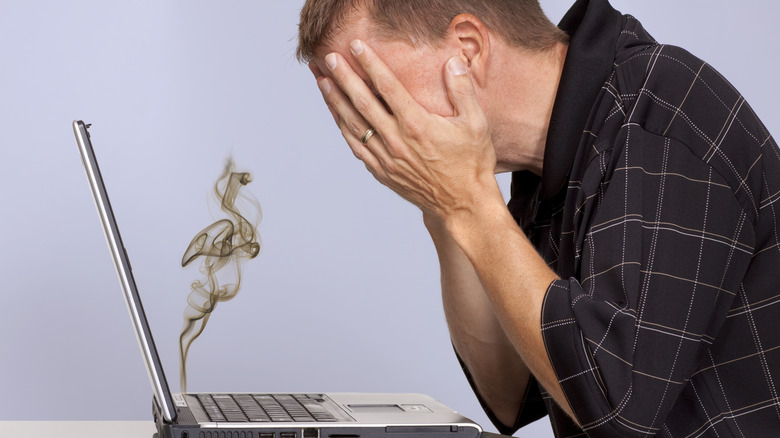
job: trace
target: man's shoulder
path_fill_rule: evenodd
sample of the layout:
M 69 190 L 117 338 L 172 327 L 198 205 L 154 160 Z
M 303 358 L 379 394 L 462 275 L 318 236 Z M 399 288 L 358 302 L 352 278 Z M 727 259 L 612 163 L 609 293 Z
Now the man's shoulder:
M 691 154 L 711 167 L 737 193 L 752 185 L 758 191 L 763 183 L 759 177 L 764 172 L 757 172 L 756 163 L 780 172 L 780 161 L 776 145 L 769 132 L 737 89 L 711 65 L 683 48 L 664 44 L 648 44 L 643 46 L 633 46 L 619 53 L 609 85 L 614 91 L 616 102 L 620 102 L 625 113 L 624 125 L 636 126 L 650 133 L 672 139 L 688 148 Z M 739 200 L 747 210 L 755 210 L 758 201 L 754 196 Z
M 711 151 L 711 147 L 724 139 L 719 137 L 727 123 L 736 123 L 741 131 L 758 140 L 754 143 L 758 147 L 769 137 L 769 133 L 737 89 L 710 64 L 682 47 L 654 42 L 649 35 L 643 34 L 644 30 L 639 23 L 630 17 L 618 43 L 613 73 L 607 86 L 612 87 L 625 110 L 627 121 L 641 125 L 648 131 L 680 140 L 692 147 L 702 156 Z

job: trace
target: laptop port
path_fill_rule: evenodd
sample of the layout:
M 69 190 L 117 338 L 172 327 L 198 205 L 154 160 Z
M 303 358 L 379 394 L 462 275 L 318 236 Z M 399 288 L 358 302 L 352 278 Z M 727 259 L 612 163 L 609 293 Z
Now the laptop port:
M 319 438 L 320 434 L 320 433 L 319 429 L 315 428 L 307 428 L 303 429 L 303 438 Z
M 280 432 L 280 438 L 297 438 L 297 433 L 295 432 Z
M 258 438 L 275 438 L 275 434 L 272 432 L 259 432 L 258 434 Z

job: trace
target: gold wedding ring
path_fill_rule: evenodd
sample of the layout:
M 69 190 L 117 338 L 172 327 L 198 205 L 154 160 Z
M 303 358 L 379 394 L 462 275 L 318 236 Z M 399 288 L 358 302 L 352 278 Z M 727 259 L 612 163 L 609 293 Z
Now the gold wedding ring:
M 361 141 L 365 146 L 369 140 L 374 134 L 376 132 L 374 128 L 369 128 L 363 135 L 361 138 Z

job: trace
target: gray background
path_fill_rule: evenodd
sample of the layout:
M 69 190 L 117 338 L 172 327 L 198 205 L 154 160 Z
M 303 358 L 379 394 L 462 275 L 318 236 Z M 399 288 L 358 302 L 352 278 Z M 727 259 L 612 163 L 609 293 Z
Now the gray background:
M 193 391 L 408 391 L 429 393 L 493 430 L 470 391 L 452 353 L 440 303 L 436 255 L 417 210 L 375 182 L 347 148 L 333 124 L 308 70 L 293 59 L 300 1 L 1 1 L 0 6 L 0 174 L 2 200 L 0 265 L 2 308 L 0 320 L 0 420 L 141 420 L 150 418 L 150 390 L 69 126 L 73 118 L 93 122 L 92 135 L 171 387 L 178 390 L 178 336 L 190 282 L 202 277 L 195 267 L 182 269 L 179 261 L 194 233 L 223 216 L 210 200 L 209 193 L 229 154 L 255 178 L 248 188 L 262 204 L 265 216 L 260 228 L 264 247 L 260 256 L 246 265 L 243 288 L 235 300 L 219 305 L 207 328 L 190 352 L 189 389 Z M 686 47 L 715 66 L 741 90 L 772 132 L 780 133 L 779 93 L 775 80 L 780 32 L 775 24 L 780 9 L 774 1 L 661 0 L 650 2 L 613 1 L 616 8 L 636 15 L 657 39 Z M 558 21 L 570 2 L 548 0 L 542 2 L 551 19 Z M 525 436 L 551 435 L 546 419 L 525 430 Z M 509 178 L 500 176 L 503 189 Z

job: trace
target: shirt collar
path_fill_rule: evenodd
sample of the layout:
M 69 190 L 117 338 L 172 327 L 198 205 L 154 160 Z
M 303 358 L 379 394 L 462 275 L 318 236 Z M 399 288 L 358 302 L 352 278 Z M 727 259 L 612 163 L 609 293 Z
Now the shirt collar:
M 572 164 L 592 107 L 604 83 L 612 72 L 616 51 L 616 43 L 623 25 L 623 16 L 610 5 L 607 0 L 578 0 L 562 19 L 558 26 L 570 35 L 570 41 L 550 121 L 545 148 L 541 189 L 538 200 L 549 199 L 558 193 L 567 184 Z

